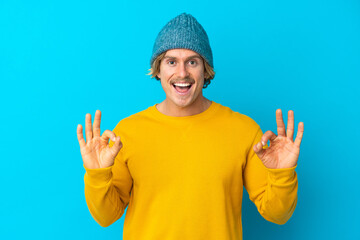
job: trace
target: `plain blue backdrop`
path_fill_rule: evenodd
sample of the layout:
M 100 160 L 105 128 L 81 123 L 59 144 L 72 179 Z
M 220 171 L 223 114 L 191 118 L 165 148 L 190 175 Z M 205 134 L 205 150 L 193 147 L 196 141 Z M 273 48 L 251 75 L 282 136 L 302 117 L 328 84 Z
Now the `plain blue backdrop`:
M 216 77 L 204 92 L 206 97 L 251 117 L 260 125 L 263 131 L 271 130 L 276 133 L 275 109 L 280 108 L 285 112 L 294 109 L 296 129 L 298 122 L 303 121 L 305 128 L 297 170 L 299 180 L 298 203 L 292 218 L 283 226 L 264 221 L 245 193 L 243 204 L 243 233 L 244 239 L 342 239 L 360 239 L 359 203 L 360 189 L 359 173 L 360 161 L 359 153 L 360 27 L 360 0 L 250 1 L 62 1 L 12 1 L 0 0 L 0 70 L 1 94 L 0 125 L 3 133 L 0 139 L 1 157 L 0 239 L 122 239 L 124 216 L 108 228 L 100 227 L 89 214 L 84 195 L 84 170 L 76 134 L 77 124 L 84 125 L 86 112 L 93 115 L 98 108 L 102 111 L 102 132 L 106 129 L 112 130 L 121 119 L 162 101 L 165 96 L 159 82 L 147 76 L 152 48 L 156 35 L 169 20 L 183 12 L 192 14 L 207 31 L 213 51 Z

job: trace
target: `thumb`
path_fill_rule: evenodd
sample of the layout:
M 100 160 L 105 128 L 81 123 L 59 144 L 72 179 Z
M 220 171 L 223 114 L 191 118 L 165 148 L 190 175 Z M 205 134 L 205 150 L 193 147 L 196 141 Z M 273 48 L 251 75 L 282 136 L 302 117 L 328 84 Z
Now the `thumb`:
M 121 141 L 121 140 L 120 136 L 115 137 L 117 136 L 113 137 L 112 140 L 114 143 L 112 147 L 110 149 L 111 152 L 115 157 L 121 149 L 123 145 Z
M 261 142 L 259 142 L 253 146 L 253 149 L 254 151 L 260 159 L 261 159 L 264 154 L 265 150 L 264 148 L 263 150 L 263 146 Z

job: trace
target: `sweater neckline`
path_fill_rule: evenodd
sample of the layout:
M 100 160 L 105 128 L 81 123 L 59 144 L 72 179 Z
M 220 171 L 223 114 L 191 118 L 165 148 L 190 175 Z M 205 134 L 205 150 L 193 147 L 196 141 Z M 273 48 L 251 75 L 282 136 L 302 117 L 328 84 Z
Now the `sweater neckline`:
M 194 115 L 186 116 L 179 117 L 166 115 L 160 112 L 156 107 L 159 104 L 156 104 L 150 107 L 149 109 L 152 113 L 155 116 L 159 119 L 168 121 L 177 122 L 182 123 L 180 122 L 185 122 L 194 121 L 203 120 L 213 115 L 219 107 L 219 104 L 213 101 L 211 101 L 211 104 L 207 109 L 200 113 Z

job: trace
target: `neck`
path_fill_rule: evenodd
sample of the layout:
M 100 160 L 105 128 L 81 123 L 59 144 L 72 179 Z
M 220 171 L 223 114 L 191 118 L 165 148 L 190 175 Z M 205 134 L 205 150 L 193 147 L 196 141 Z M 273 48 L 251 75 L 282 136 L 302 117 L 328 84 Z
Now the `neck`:
M 197 101 L 188 106 L 182 107 L 176 105 L 172 102 L 167 99 L 166 99 L 162 102 L 161 103 L 156 105 L 157 109 L 162 113 L 169 116 L 180 117 L 195 115 L 200 113 L 206 110 L 210 107 L 211 103 L 212 102 L 204 97 L 202 97 L 200 101 Z

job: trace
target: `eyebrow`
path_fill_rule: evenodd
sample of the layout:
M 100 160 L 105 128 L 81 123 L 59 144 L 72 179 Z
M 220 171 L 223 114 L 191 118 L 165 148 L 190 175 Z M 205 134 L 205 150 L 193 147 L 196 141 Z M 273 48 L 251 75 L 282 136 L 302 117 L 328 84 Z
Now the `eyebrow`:
M 186 60 L 188 60 L 192 58 L 197 58 L 201 60 L 201 57 L 198 55 L 193 55 L 186 58 Z M 168 59 L 168 58 L 172 59 L 176 59 L 176 57 L 170 56 L 165 56 L 164 59 Z

